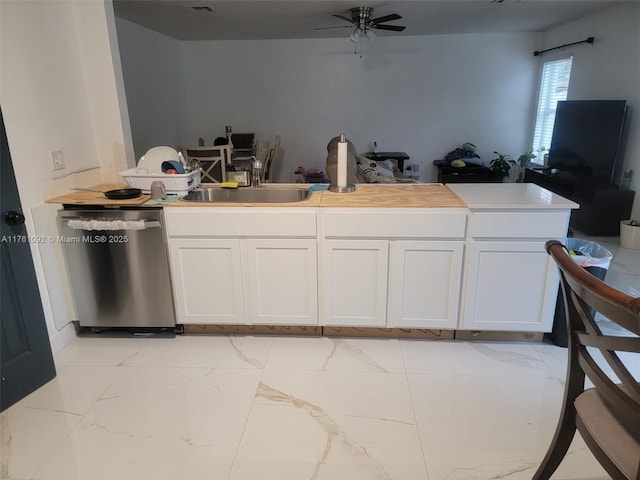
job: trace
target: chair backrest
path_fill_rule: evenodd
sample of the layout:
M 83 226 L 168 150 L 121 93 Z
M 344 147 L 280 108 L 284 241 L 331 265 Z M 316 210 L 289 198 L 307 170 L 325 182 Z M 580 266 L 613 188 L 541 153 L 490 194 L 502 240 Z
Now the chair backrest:
M 247 157 L 251 156 L 255 154 L 256 145 L 255 138 L 255 133 L 233 133 L 231 136 L 231 140 L 233 148 L 233 155 L 236 156 Z
M 640 440 L 640 385 L 625 363 L 625 356 L 618 353 L 623 352 L 640 353 L 640 298 L 634 298 L 606 284 L 575 263 L 562 243 L 556 240 L 546 242 L 547 250 L 559 267 L 567 317 L 569 360 L 567 385 L 570 377 L 572 382 L 584 381 L 585 375 L 590 379 L 601 397 L 621 424 L 631 427 L 630 433 Z M 598 312 L 622 329 L 620 334 L 613 335 L 605 334 L 595 320 L 593 311 Z M 617 378 L 611 378 L 594 356 L 596 348 Z
M 230 163 L 230 153 L 229 155 L 230 147 L 227 145 L 219 145 L 217 146 L 193 147 L 180 147 L 180 150 L 185 158 L 193 158 L 200 161 L 205 160 L 223 160 L 227 163 Z
M 226 145 L 219 145 L 217 146 L 193 147 L 181 147 L 180 150 L 185 160 L 189 162 L 194 159 L 199 161 L 202 168 L 202 183 L 218 183 L 226 181 L 226 165 L 231 162 L 230 146 Z

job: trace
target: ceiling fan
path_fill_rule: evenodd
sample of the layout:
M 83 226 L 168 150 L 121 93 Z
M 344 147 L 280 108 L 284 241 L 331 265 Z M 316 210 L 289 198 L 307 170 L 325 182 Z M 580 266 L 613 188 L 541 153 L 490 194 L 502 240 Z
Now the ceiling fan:
M 383 30 L 400 32 L 405 30 L 406 26 L 390 25 L 384 23 L 403 18 L 397 14 L 391 14 L 376 18 L 372 18 L 373 11 L 373 7 L 356 7 L 349 10 L 351 13 L 351 18 L 337 14 L 333 14 L 334 17 L 347 21 L 351 24 L 340 26 L 315 28 L 314 30 L 320 30 L 340 28 L 354 28 L 351 37 L 352 42 L 357 42 L 364 34 L 370 41 L 375 37 L 375 33 L 371 30 Z

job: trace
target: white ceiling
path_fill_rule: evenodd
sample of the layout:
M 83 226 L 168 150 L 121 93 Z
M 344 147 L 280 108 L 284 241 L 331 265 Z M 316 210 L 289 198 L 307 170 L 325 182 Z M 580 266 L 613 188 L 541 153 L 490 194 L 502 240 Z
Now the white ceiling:
M 318 38 L 345 37 L 350 33 L 349 24 L 331 15 L 336 13 L 350 18 L 350 7 L 369 6 L 374 8 L 373 18 L 396 13 L 404 18 L 388 23 L 392 25 L 406 25 L 406 30 L 400 33 L 376 30 L 377 34 L 383 36 L 425 35 L 463 33 L 485 33 L 541 31 L 622 3 L 610 0 L 537 0 L 395 0 L 358 2 L 338 0 L 188 0 L 113 0 L 115 14 L 124 19 L 180 40 L 196 40 Z M 195 12 L 188 7 L 209 6 L 214 12 L 205 11 Z M 326 30 L 313 30 L 317 28 L 331 26 L 346 27 Z

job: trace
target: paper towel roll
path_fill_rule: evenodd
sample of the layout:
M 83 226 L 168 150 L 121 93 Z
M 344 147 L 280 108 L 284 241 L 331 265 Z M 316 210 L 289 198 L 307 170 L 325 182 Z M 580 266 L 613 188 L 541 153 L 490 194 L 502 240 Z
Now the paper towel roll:
M 338 143 L 337 156 L 337 187 L 347 187 L 347 144 L 346 139 L 344 135 L 340 135 L 340 139 Z

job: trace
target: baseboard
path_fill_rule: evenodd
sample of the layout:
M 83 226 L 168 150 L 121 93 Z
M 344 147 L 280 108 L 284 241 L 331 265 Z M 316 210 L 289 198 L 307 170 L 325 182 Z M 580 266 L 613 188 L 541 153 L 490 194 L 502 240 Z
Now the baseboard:
M 323 329 L 323 336 L 361 337 L 396 338 L 412 338 L 438 340 L 450 340 L 454 339 L 454 330 L 422 329 L 394 328 L 358 327 L 333 327 L 325 326 Z
M 363 337 L 394 338 L 417 338 L 439 340 L 454 340 L 454 330 L 388 328 L 362 327 L 296 326 L 266 325 L 214 325 L 184 324 L 184 334 L 226 335 L 231 334 L 260 335 L 285 335 Z
M 57 331 L 54 335 L 49 338 L 52 351 L 53 355 L 55 355 L 61 351 L 65 347 L 76 337 L 76 325 L 72 322 L 67 323 L 61 330 Z
M 544 334 L 539 332 L 517 332 L 495 331 L 456 330 L 455 333 L 455 340 L 470 340 L 493 341 L 515 341 L 538 342 L 542 342 Z
M 544 334 L 535 332 L 480 331 L 470 330 L 450 330 L 426 329 L 360 327 L 306 326 L 260 325 L 216 325 L 184 324 L 184 334 L 193 335 L 203 334 L 208 335 L 230 335 L 234 334 L 247 335 L 279 335 L 312 336 L 368 337 L 375 338 L 406 338 L 440 340 L 454 340 L 511 341 L 542 342 Z
M 184 324 L 184 334 L 191 334 L 225 335 L 230 334 L 261 335 L 297 335 L 322 336 L 322 327 L 318 326 L 285 326 L 263 325 L 216 325 Z

